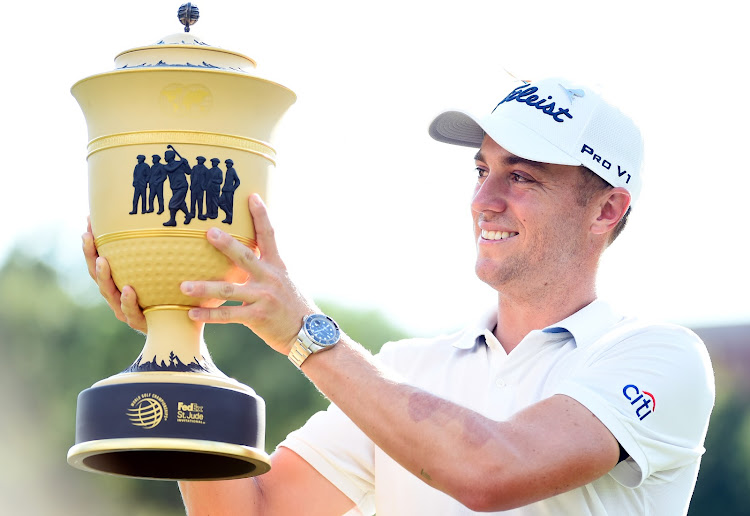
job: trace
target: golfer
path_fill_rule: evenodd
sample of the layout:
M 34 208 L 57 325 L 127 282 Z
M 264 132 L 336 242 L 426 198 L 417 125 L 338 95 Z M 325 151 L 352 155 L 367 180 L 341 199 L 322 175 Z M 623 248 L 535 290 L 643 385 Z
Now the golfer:
M 248 202 L 256 229 L 260 258 L 225 233 L 213 228 L 206 234 L 210 242 L 251 275 L 246 284 L 195 281 L 182 283 L 182 291 L 191 296 L 241 301 L 244 305 L 190 309 L 189 316 L 196 321 L 244 323 L 276 351 L 286 355 L 333 402 L 328 410 L 314 415 L 302 428 L 291 433 L 272 455 L 272 471 L 259 477 L 220 482 L 181 482 L 180 488 L 189 515 L 367 515 L 390 516 L 496 514 L 519 516 L 566 515 L 685 515 L 693 492 L 714 397 L 714 379 L 706 349 L 698 337 L 685 328 L 627 317 L 596 297 L 595 278 L 600 257 L 622 229 L 641 189 L 642 140 L 633 122 L 589 88 L 563 79 L 548 79 L 521 85 L 501 95 L 490 114 L 478 118 L 459 112 L 444 112 L 431 123 L 430 134 L 440 142 L 478 148 L 474 158 L 477 180 L 471 205 L 476 246 L 476 275 L 497 291 L 497 306 L 479 308 L 477 322 L 452 335 L 390 343 L 374 358 L 299 292 L 286 273 L 263 202 L 256 194 Z M 91 233 L 85 233 L 83 246 L 91 272 L 118 317 L 144 332 L 147 328 L 132 288 L 116 290 L 105 259 L 97 258 Z

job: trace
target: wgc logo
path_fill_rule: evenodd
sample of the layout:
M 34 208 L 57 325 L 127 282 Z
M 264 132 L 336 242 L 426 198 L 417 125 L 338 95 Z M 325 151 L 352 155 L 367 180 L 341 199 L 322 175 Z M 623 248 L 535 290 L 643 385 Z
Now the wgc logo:
M 146 429 L 153 429 L 168 417 L 168 411 L 166 403 L 160 396 L 150 393 L 145 393 L 136 397 L 131 403 L 130 408 L 126 413 L 132 425 Z
M 630 384 L 624 387 L 622 392 L 625 398 L 630 401 L 631 406 L 636 406 L 639 402 L 643 402 L 636 408 L 635 414 L 641 421 L 654 411 L 655 413 L 655 406 L 656 404 L 654 395 L 646 391 L 641 391 L 636 385 Z M 646 411 L 642 413 L 645 409 Z

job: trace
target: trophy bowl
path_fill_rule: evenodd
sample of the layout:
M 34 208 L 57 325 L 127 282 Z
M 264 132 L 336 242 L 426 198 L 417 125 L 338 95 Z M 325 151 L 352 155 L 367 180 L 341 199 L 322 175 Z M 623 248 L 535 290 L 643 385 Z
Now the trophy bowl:
M 266 194 L 268 174 L 275 163 L 275 149 L 269 144 L 274 128 L 296 98 L 291 90 L 252 73 L 256 63 L 244 55 L 208 45 L 187 32 L 197 18 L 197 7 L 187 3 L 179 9 L 186 32 L 168 36 L 156 44 L 129 50 L 115 57 L 116 70 L 79 80 L 71 89 L 86 118 L 89 139 L 87 160 L 91 225 L 99 254 L 108 260 L 117 287 L 132 286 L 147 319 L 148 333 L 143 350 L 130 367 L 85 389 L 78 397 L 75 444 L 68 452 L 68 463 L 83 470 L 133 477 L 158 479 L 215 480 L 259 475 L 271 469 L 265 449 L 265 402 L 250 388 L 223 374 L 212 362 L 203 338 L 203 324 L 189 320 L 186 312 L 193 306 L 219 306 L 220 300 L 198 300 L 182 294 L 179 287 L 184 280 L 245 281 L 246 275 L 206 240 L 206 230 L 216 226 L 257 252 L 247 198 L 253 193 Z

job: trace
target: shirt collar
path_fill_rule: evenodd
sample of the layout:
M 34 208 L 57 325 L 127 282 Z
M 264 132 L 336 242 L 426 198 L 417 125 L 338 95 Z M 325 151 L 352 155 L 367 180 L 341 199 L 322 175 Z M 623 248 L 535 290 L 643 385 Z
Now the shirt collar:
M 466 328 L 459 338 L 454 341 L 453 346 L 458 349 L 469 350 L 474 348 L 478 343 L 491 342 L 492 340 L 497 341 L 493 333 L 497 323 L 497 308 L 493 307 L 483 314 L 472 324 Z
M 567 332 L 573 335 L 577 347 L 584 347 L 594 342 L 614 325 L 624 317 L 615 312 L 609 303 L 597 299 L 591 303 L 568 317 L 557 323 L 541 330 L 546 333 L 556 333 Z
M 541 330 L 542 332 L 550 334 L 567 333 L 572 334 L 577 347 L 584 347 L 589 345 L 624 317 L 615 312 L 609 303 L 598 299 L 564 319 Z M 494 307 L 479 318 L 470 326 L 464 332 L 453 344 L 455 348 L 467 350 L 472 349 L 479 343 L 485 343 L 492 349 L 500 345 L 493 333 L 497 322 L 497 309 Z

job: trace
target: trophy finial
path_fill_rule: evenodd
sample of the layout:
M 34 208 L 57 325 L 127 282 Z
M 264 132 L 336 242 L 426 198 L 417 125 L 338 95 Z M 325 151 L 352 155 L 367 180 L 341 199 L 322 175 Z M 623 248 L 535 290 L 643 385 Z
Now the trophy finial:
M 185 28 L 184 31 L 189 33 L 190 29 L 190 26 L 197 22 L 199 17 L 199 11 L 198 6 L 190 2 L 188 2 L 180 6 L 178 10 L 178 18 Z

